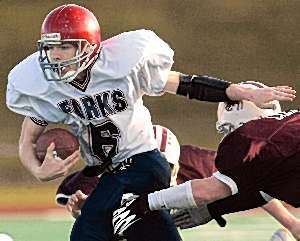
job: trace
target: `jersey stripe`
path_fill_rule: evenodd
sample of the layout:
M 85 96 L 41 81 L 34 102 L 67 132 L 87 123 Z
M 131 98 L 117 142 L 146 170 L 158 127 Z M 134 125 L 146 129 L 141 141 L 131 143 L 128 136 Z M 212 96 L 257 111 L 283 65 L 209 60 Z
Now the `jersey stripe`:
M 34 117 L 30 117 L 31 120 L 36 124 L 42 126 L 47 126 L 48 125 L 47 121 L 38 119 Z
M 156 134 L 157 136 L 156 131 L 156 126 L 153 126 L 154 136 L 155 140 L 156 138 Z
M 162 136 L 160 150 L 161 152 L 165 152 L 166 148 L 167 140 L 167 130 L 166 128 L 162 128 Z

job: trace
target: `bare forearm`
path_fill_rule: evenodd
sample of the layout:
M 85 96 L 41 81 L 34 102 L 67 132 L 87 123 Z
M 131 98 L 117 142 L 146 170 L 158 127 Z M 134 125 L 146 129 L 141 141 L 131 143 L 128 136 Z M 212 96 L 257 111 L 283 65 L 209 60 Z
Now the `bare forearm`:
M 266 211 L 272 216 L 285 227 L 290 230 L 293 228 L 294 224 L 298 222 L 298 219 L 291 214 L 283 205 L 279 200 L 275 199 L 273 199 L 273 200 L 264 205 L 263 208 Z
M 179 82 L 180 73 L 179 72 L 171 71 L 170 72 L 168 78 L 168 80 L 165 87 L 165 91 L 167 91 L 167 92 L 172 94 L 176 94 L 179 84 L 180 80 Z
M 29 170 L 31 174 L 37 178 L 37 172 L 38 168 L 41 164 L 40 163 L 37 159 L 36 157 L 34 148 L 34 144 L 30 143 L 26 142 L 28 143 L 20 143 L 19 146 L 19 155 L 21 162 L 27 170 Z
M 251 93 L 248 92 L 249 88 L 244 88 L 246 87 L 236 84 L 230 84 L 230 85 L 226 90 L 226 94 L 228 97 L 230 99 L 234 101 L 247 100 L 253 99 L 251 97 Z
M 35 153 L 34 144 L 35 146 L 36 141 L 42 132 L 44 131 L 45 127 L 41 126 L 38 126 L 34 123 L 33 123 L 29 117 L 25 117 L 23 122 L 22 127 L 21 133 L 19 141 L 19 155 L 21 162 L 27 170 L 28 169 L 37 179 L 41 180 L 38 177 L 38 173 L 40 165 L 41 165 L 36 156 Z

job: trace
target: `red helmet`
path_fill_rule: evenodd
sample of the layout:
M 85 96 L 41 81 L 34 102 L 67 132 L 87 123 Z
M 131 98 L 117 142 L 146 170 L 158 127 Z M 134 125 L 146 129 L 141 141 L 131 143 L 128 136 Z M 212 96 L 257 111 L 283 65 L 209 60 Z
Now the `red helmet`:
M 51 11 L 46 17 L 42 25 L 41 32 L 41 39 L 38 41 L 40 53 L 40 63 L 47 80 L 56 80 L 71 81 L 82 71 L 92 64 L 97 56 L 100 50 L 101 37 L 99 24 L 94 14 L 84 7 L 73 4 L 66 4 L 68 5 L 63 5 Z M 77 47 L 77 53 L 73 58 L 66 60 L 57 62 L 52 60 L 51 59 L 48 52 L 50 45 L 56 45 L 64 43 L 71 43 Z M 77 65 L 76 70 L 62 74 L 64 67 Z

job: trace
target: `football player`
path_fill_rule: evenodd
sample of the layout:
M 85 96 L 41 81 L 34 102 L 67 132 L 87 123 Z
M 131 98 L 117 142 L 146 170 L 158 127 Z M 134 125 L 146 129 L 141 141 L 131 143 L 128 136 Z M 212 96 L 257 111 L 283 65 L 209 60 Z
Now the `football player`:
M 70 126 L 79 139 L 82 157 L 88 166 L 97 166 L 101 174 L 101 180 L 87 200 L 73 227 L 70 240 L 75 241 L 110 240 L 113 234 L 113 228 L 111 223 L 112 211 L 118 207 L 123 193 L 130 192 L 142 194 L 168 187 L 170 183 L 169 165 L 157 149 L 152 128 L 150 113 L 144 105 L 142 99 L 143 95 L 159 96 L 167 92 L 202 101 L 236 101 L 244 99 L 253 101 L 260 107 L 271 107 L 269 101 L 274 99 L 292 101 L 295 97 L 295 92 L 292 88 L 285 86 L 270 88 L 263 88 L 257 91 L 223 80 L 203 75 L 194 75 L 184 74 L 171 70 L 173 63 L 173 50 L 151 30 L 139 30 L 122 33 L 105 41 L 101 41 L 99 24 L 94 14 L 85 8 L 74 4 L 67 4 L 58 7 L 50 12 L 44 20 L 41 30 L 41 37 L 38 43 L 38 51 L 30 55 L 13 68 L 8 77 L 6 101 L 8 108 L 15 112 L 25 116 L 22 126 L 19 144 L 20 161 L 39 181 L 48 181 L 66 175 L 80 158 L 79 150 L 60 162 L 53 158 L 54 143 L 49 146 L 44 162 L 40 164 L 35 155 L 34 146 L 37 139 L 49 123 L 64 123 Z M 151 213 L 149 221 L 153 223 L 144 234 L 140 232 L 140 237 L 152 233 L 150 240 L 181 240 L 176 228 L 168 212 L 163 210 Z
M 89 194 L 91 193 L 98 183 L 101 177 L 97 176 L 86 176 L 85 173 L 85 169 L 75 172 L 66 177 L 61 183 L 58 188 L 56 194 L 55 199 L 56 203 L 60 206 L 66 207 L 68 211 L 70 211 L 73 217 L 76 218 L 80 215 L 80 210 Z M 170 166 L 171 172 L 171 181 L 170 185 L 172 186 L 177 184 L 176 179 L 180 181 L 186 177 L 186 175 L 190 175 L 191 170 L 187 174 L 184 172 L 179 174 L 179 179 L 177 178 L 179 167 L 180 146 L 178 141 L 175 135 L 168 128 L 158 125 L 153 125 L 154 136 L 161 154 L 165 157 L 168 162 Z
M 217 171 L 211 177 L 189 181 L 175 187 L 140 196 L 137 200 L 132 199 L 128 202 L 123 204 L 114 214 L 114 221 L 115 225 L 120 221 L 119 214 L 127 211 L 128 217 L 132 217 L 131 223 L 136 222 L 143 216 L 154 210 L 177 208 L 196 208 L 204 215 L 218 216 L 227 213 L 240 211 L 262 206 L 270 213 L 275 215 L 292 233 L 298 240 L 300 236 L 300 221 L 289 214 L 285 208 L 276 213 L 276 209 L 282 207 L 278 200 L 273 200 L 273 197 L 286 202 L 296 207 L 300 206 L 299 190 L 300 168 L 298 160 L 299 156 L 300 132 L 300 113 L 296 111 L 280 112 L 279 103 L 273 102 L 275 108 L 269 111 L 258 109 L 251 101 L 242 101 L 237 104 L 219 103 L 217 128 L 226 134 L 219 146 L 215 160 Z M 123 226 L 117 226 L 116 232 L 124 232 Z M 251 83 L 252 87 L 258 83 Z

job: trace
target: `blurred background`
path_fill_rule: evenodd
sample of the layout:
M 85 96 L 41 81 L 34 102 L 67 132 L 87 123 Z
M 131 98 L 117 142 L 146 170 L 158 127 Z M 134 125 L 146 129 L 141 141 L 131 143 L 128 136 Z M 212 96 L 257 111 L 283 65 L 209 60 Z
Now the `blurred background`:
M 300 43 L 299 39 L 300 7 L 300 0 L 220 0 L 216 1 L 202 0 L 103 0 L 73 1 L 72 3 L 80 4 L 92 10 L 98 19 L 102 30 L 102 38 L 107 39 L 121 32 L 144 28 L 153 30 L 175 50 L 175 63 L 173 69 L 185 73 L 206 74 L 237 82 L 244 80 L 258 80 L 270 85 L 280 84 L 293 86 L 297 91 L 300 86 Z M 0 141 L 0 211 L 11 210 L 21 210 L 25 208 L 54 207 L 53 197 L 56 183 L 60 180 L 42 185 L 27 173 L 18 160 L 17 155 L 17 149 L 20 127 L 23 118 L 9 111 L 5 105 L 5 97 L 7 78 L 9 71 L 24 58 L 36 50 L 42 21 L 49 11 L 58 6 L 69 2 L 56 0 L 48 1 L 0 0 L 0 57 L 0 86 L 1 109 L 0 128 L 1 132 Z M 215 149 L 220 139 L 215 130 L 216 114 L 217 105 L 203 102 L 189 101 L 184 98 L 173 96 L 167 94 L 161 97 L 153 98 L 146 97 L 145 102 L 152 114 L 154 123 L 166 126 L 174 132 L 182 144 L 193 144 Z M 292 103 L 283 103 L 284 109 L 299 108 L 299 97 Z

